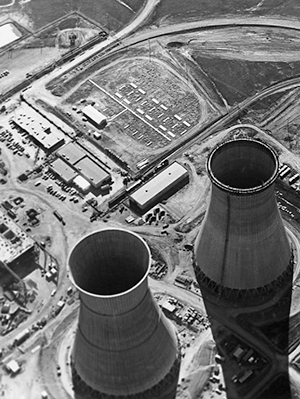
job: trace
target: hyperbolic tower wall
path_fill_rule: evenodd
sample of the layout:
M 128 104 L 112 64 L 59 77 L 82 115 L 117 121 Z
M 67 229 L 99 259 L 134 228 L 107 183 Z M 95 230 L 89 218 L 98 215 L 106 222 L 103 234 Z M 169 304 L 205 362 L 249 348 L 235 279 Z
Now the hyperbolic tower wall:
M 284 282 L 293 270 L 293 258 L 288 237 L 281 217 L 277 207 L 275 192 L 275 182 L 278 172 L 278 159 L 276 153 L 267 145 L 255 140 L 245 139 L 239 139 L 226 142 L 215 148 L 209 156 L 207 164 L 208 174 L 212 183 L 210 200 L 207 212 L 195 244 L 195 272 L 199 283 L 227 296 L 240 296 L 246 294 L 261 294 L 266 291 L 271 291 Z
M 147 278 L 151 261 L 151 256 L 148 246 L 137 234 L 121 229 L 104 229 L 91 234 L 82 239 L 74 248 L 69 257 L 70 278 L 79 291 L 81 301 L 78 325 L 72 355 L 72 368 L 75 391 L 82 393 L 85 398 L 144 398 L 175 399 L 180 360 L 177 336 L 173 326 L 164 316 L 153 298 L 148 286 Z

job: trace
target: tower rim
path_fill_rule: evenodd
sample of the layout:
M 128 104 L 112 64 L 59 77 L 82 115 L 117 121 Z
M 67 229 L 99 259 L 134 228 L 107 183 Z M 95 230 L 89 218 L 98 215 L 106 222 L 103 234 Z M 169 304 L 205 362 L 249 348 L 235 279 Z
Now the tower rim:
M 129 294 L 134 291 L 146 281 L 148 277 L 151 265 L 151 252 L 149 247 L 145 240 L 136 233 L 132 231 L 123 228 L 115 227 L 108 227 L 106 228 L 98 229 L 87 234 L 80 238 L 72 247 L 69 253 L 67 260 L 67 272 L 69 276 L 71 283 L 75 286 L 78 291 L 87 296 L 95 298 L 104 299 L 108 299 L 119 298 Z M 137 283 L 132 286 L 128 289 L 114 294 L 97 294 L 87 290 L 83 288 L 76 282 L 71 269 L 70 264 L 70 259 L 73 253 L 74 249 L 79 245 L 86 239 L 94 235 L 107 232 L 120 232 L 134 236 L 137 239 L 143 244 L 147 252 L 148 256 L 148 264 L 144 274 Z
M 209 155 L 207 162 L 207 171 L 210 179 L 213 184 L 220 189 L 230 194 L 239 195 L 247 195 L 251 194 L 258 193 L 270 187 L 275 181 L 278 175 L 279 163 L 278 156 L 273 148 L 269 145 L 263 142 L 254 139 L 246 138 L 240 138 L 238 139 L 234 139 L 228 140 L 220 144 L 216 147 L 213 150 Z M 258 147 L 271 157 L 274 162 L 274 168 L 273 172 L 269 178 L 260 185 L 255 185 L 254 187 L 244 188 L 233 187 L 232 185 L 225 184 L 216 177 L 212 164 L 216 155 L 217 156 L 225 149 L 223 148 L 241 143 L 249 144 Z

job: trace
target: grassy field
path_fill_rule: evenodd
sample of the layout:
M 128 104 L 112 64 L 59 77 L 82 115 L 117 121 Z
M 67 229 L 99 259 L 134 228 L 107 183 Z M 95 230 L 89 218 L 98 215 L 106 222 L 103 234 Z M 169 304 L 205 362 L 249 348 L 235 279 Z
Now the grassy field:
M 71 0 L 67 1 L 55 0 L 30 0 L 21 4 L 18 1 L 11 7 L 0 10 L 0 16 L 10 16 L 14 19 L 14 15 L 21 14 L 26 18 L 20 18 L 23 25 L 27 19 L 30 24 L 31 29 L 35 31 L 41 28 L 68 13 L 72 11 L 80 11 L 86 16 L 96 21 L 106 29 L 115 31 L 119 30 L 128 23 L 143 6 L 145 0 L 123 0 L 121 4 L 118 0 Z M 0 5 L 6 3 L 6 0 L 0 0 Z
M 277 15 L 295 17 L 300 17 L 300 4 L 298 0 L 293 0 L 289 1 L 283 0 L 266 0 L 262 2 L 258 0 L 229 1 L 219 0 L 187 0 L 183 1 L 163 0 L 157 6 L 156 11 L 148 22 L 149 25 L 156 24 L 173 23 L 205 18 L 215 17 L 219 17 L 227 15 L 251 15 L 255 16 L 268 15 Z
M 276 63 L 243 61 L 237 60 L 222 59 L 211 57 L 209 58 L 198 56 L 195 59 L 197 63 L 205 73 L 209 76 L 230 106 L 240 102 L 259 91 L 275 83 L 300 74 L 300 62 L 292 62 L 288 63 L 280 62 Z

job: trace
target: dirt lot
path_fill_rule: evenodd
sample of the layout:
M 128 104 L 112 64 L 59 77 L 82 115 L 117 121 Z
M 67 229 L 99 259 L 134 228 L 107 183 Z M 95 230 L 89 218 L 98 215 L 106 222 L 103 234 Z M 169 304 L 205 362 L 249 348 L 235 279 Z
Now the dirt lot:
M 296 76 L 300 73 L 300 66 L 298 50 L 300 41 L 300 32 L 294 30 L 257 27 L 246 27 L 232 28 L 228 27 L 195 33 L 173 38 L 168 47 L 177 43 L 177 49 L 173 50 L 174 56 L 178 53 L 187 58 L 191 57 L 199 67 L 212 81 L 215 86 L 229 105 L 233 105 L 245 99 L 259 91 L 285 78 Z
M 69 96 L 68 92 L 60 99 L 64 112 L 69 112 L 72 119 L 82 124 L 80 112 L 87 103 L 80 103 L 85 100 L 92 102 L 96 108 L 108 118 L 108 126 L 102 130 L 101 146 L 107 147 L 128 163 L 133 170 L 138 162 L 146 157 L 150 159 L 156 155 L 162 152 L 162 148 L 168 147 L 179 141 L 192 130 L 212 117 L 213 112 L 205 97 L 197 93 L 191 84 L 185 81 L 170 64 L 155 58 L 141 57 L 129 58 L 113 63 L 91 76 L 89 80 L 79 86 L 75 84 L 75 79 L 73 79 L 74 88 Z M 54 85 L 53 92 L 59 89 L 59 85 Z
M 300 92 L 298 88 L 285 91 L 269 97 L 257 102 L 254 106 L 250 108 L 247 112 L 241 119 L 244 123 L 252 123 L 260 127 L 279 142 L 282 147 L 287 149 L 297 156 L 300 154 L 299 131 L 300 121 L 298 112 L 300 97 Z M 285 154 L 283 150 L 285 162 L 289 162 L 288 158 Z M 296 165 L 296 169 L 298 169 L 299 165 L 297 161 Z
M 99 27 L 86 20 L 81 16 L 75 13 L 70 15 L 56 23 L 41 30 L 35 35 L 30 35 L 19 41 L 15 44 L 3 48 L 0 55 L 0 71 L 8 70 L 10 74 L 0 79 L 0 91 L 5 92 L 35 73 L 49 65 L 63 56 L 68 51 L 74 47 L 75 48 L 89 40 L 99 32 Z M 72 46 L 69 37 L 70 33 L 75 34 L 76 38 Z
M 136 0 L 110 1 L 112 0 L 94 0 L 90 1 L 80 0 L 75 0 L 68 2 L 57 0 L 50 1 L 46 0 L 40 0 L 32 1 L 14 1 L 10 7 L 0 9 L 0 19 L 4 20 L 10 17 L 29 29 L 35 31 L 70 12 L 80 10 L 82 14 L 86 15 L 87 17 L 96 21 L 107 29 L 117 31 L 127 24 L 143 6 L 144 1 Z
M 148 22 L 146 26 L 169 25 L 169 24 L 200 19 L 224 16 L 229 15 L 238 15 L 245 16 L 250 15 L 252 16 L 279 15 L 292 18 L 300 16 L 300 6 L 297 0 L 288 1 L 280 0 L 272 0 L 260 1 L 246 0 L 242 2 L 215 0 L 208 1 L 188 0 L 184 2 L 175 2 L 172 0 L 164 0 L 159 2 L 156 11 Z

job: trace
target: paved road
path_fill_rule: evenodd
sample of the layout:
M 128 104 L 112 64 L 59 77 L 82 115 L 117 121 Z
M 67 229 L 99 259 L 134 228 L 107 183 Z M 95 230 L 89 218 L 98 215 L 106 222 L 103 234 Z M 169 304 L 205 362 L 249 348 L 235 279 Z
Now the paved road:
M 300 30 L 300 21 L 293 19 L 286 19 L 282 17 L 278 18 L 274 17 L 241 17 L 211 18 L 207 19 L 181 23 L 164 26 L 158 28 L 148 29 L 145 31 L 139 31 L 122 42 L 123 46 L 128 46 L 155 38 L 168 35 L 174 35 L 180 33 L 187 33 L 199 30 L 206 30 L 216 28 L 251 26 L 270 27 Z
M 91 48 L 85 51 L 81 54 L 75 57 L 75 59 L 54 70 L 54 71 L 40 79 L 39 82 L 43 82 L 44 84 L 48 81 L 60 75 L 82 63 L 94 55 L 108 48 L 114 44 L 118 44 L 122 47 L 121 39 L 127 36 L 134 31 L 150 16 L 154 9 L 158 1 L 159 0 L 148 0 L 145 6 L 139 13 L 135 19 L 131 21 L 129 25 L 128 25 L 118 32 L 114 34 L 109 35 L 107 39 L 97 44 Z M 35 82 L 31 85 L 34 87 Z

